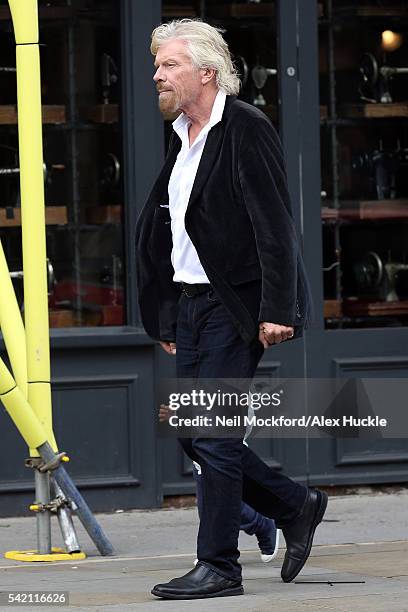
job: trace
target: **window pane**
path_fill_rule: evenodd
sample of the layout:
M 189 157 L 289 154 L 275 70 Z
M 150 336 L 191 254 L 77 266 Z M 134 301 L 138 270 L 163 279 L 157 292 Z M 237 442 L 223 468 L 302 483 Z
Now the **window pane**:
M 54 278 L 49 288 L 50 323 L 52 327 L 119 325 L 125 324 L 124 302 L 123 237 L 122 215 L 123 209 L 121 128 L 120 123 L 120 5 L 117 1 L 61 0 L 49 2 L 39 1 L 42 85 L 47 251 Z M 3 0 L 0 4 L 1 51 L 2 57 L 0 99 L 0 164 L 8 173 L 0 173 L 2 191 L 0 233 L 11 271 L 21 270 L 21 241 L 17 127 L 15 110 L 16 100 L 15 74 L 7 69 L 15 66 L 15 44 L 7 3 Z M 22 279 L 14 279 L 16 291 L 23 307 Z
M 325 319 L 327 328 L 349 327 L 356 328 L 406 325 L 408 321 L 408 172 L 408 6 L 406 2 L 391 0 L 372 1 L 325 0 L 320 21 L 320 77 L 322 177 L 322 216 L 323 222 Z

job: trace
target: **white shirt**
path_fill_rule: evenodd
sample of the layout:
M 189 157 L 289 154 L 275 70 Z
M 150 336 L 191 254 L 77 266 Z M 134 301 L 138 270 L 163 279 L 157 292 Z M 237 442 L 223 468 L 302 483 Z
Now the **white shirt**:
M 173 244 L 171 259 L 175 273 L 172 281 L 192 284 L 199 283 L 210 283 L 200 262 L 197 252 L 190 239 L 185 229 L 184 219 L 190 196 L 207 137 L 208 133 L 212 127 L 221 121 L 225 105 L 226 95 L 223 91 L 219 90 L 216 96 L 209 121 L 202 129 L 190 148 L 188 130 L 191 123 L 187 116 L 183 113 L 171 124 L 181 140 L 182 144 L 171 174 L 168 186 L 169 200 L 169 206 Z

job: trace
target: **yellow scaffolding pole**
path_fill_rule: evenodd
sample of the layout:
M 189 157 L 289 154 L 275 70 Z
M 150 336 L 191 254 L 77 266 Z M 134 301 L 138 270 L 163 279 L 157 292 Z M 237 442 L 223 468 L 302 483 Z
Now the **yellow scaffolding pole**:
M 26 354 L 27 363 L 28 401 L 46 430 L 47 438 L 56 451 L 57 447 L 52 428 L 52 412 L 50 378 L 49 331 L 48 312 L 48 293 L 46 269 L 46 245 L 43 166 L 43 154 L 40 62 L 37 0 L 9 0 L 14 28 L 16 43 L 17 96 L 19 144 L 21 208 L 23 253 Z M 36 449 L 31 449 L 31 456 L 38 456 Z
M 3 292 L 0 297 L 0 322 L 17 383 L 0 358 L 0 398 L 30 449 L 31 463 L 35 466 L 36 502 L 31 508 L 37 511 L 38 554 L 33 555 L 31 551 L 9 551 L 6 556 L 14 559 L 34 561 L 60 560 L 74 557 L 70 554 L 61 555 L 59 549 L 51 549 L 50 508 L 56 510 L 66 545 L 75 545 L 76 537 L 69 509 L 74 508 L 83 525 L 103 556 L 114 554 L 114 549 L 61 463 L 69 459 L 62 453 L 56 454 L 57 446 L 52 427 L 48 302 L 43 166 L 41 89 L 37 0 L 9 0 L 17 47 L 16 55 L 22 232 L 24 281 L 25 331 L 18 309 L 2 247 L 0 250 L 0 286 Z M 50 475 L 51 471 L 59 500 L 57 509 L 54 501 L 50 502 Z M 84 553 L 76 552 L 74 558 L 84 558 Z M 61 493 L 64 499 L 61 507 Z
M 1 290 L 0 297 L 0 328 L 2 332 L 15 380 L 25 398 L 27 398 L 27 375 L 25 333 L 20 311 L 10 276 L 8 267 L 1 242 L 0 240 L 0 286 Z
M 41 91 L 38 14 L 37 0 L 9 0 L 16 42 L 17 99 L 19 144 L 23 262 L 24 278 L 25 332 L 25 350 L 21 348 L 21 362 L 18 367 L 19 375 L 23 365 L 24 356 L 27 382 L 26 386 L 28 402 L 44 428 L 47 439 L 55 452 L 57 448 L 52 426 L 52 408 L 50 378 L 49 331 L 48 316 L 48 294 L 46 270 L 46 249 L 43 162 Z M 36 469 L 35 474 L 36 500 L 45 509 L 37 514 L 37 540 L 39 553 L 47 555 L 51 554 L 51 538 L 50 511 L 46 508 L 50 501 L 50 480 L 49 473 L 41 473 Z M 34 445 L 30 450 L 30 457 L 40 457 Z
M 47 436 L 44 428 L 38 419 L 21 390 L 17 386 L 15 381 L 1 358 L 0 360 L 0 398 L 10 416 L 26 442 L 31 448 L 38 448 L 47 441 Z

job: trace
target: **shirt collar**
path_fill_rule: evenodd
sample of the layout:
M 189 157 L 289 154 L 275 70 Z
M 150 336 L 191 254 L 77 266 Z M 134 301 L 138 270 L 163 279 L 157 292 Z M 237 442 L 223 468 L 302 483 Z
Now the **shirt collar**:
M 226 93 L 219 89 L 214 101 L 211 114 L 209 121 L 202 129 L 196 140 L 201 139 L 202 135 L 208 133 L 212 127 L 221 121 L 226 103 Z M 188 126 L 190 125 L 190 121 L 185 113 L 181 113 L 172 124 L 174 130 L 183 142 L 188 136 Z

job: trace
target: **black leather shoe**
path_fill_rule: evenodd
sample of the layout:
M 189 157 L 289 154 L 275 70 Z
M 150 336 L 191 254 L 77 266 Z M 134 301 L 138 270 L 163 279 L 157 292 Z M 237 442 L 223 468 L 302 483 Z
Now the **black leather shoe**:
M 196 566 L 184 576 L 173 579 L 167 583 L 155 585 L 150 593 L 156 596 L 168 599 L 196 599 L 240 595 L 244 593 L 243 587 L 241 583 L 224 578 L 202 563 L 198 562 Z
M 290 582 L 297 576 L 305 564 L 309 556 L 311 549 L 314 535 L 317 525 L 321 522 L 327 506 L 328 498 L 327 493 L 317 490 L 309 489 L 308 494 L 300 515 L 288 527 L 282 527 L 282 531 L 286 541 L 287 548 L 281 572 L 281 577 L 284 582 Z

